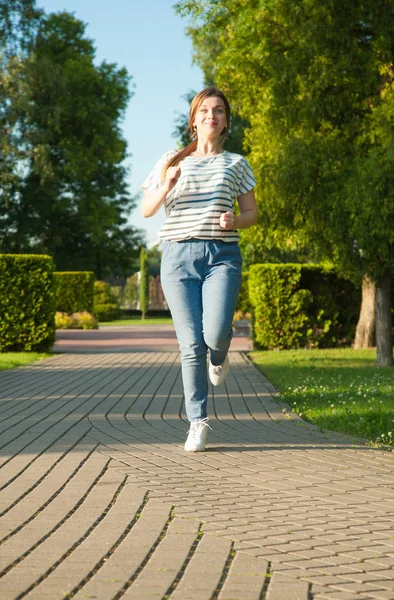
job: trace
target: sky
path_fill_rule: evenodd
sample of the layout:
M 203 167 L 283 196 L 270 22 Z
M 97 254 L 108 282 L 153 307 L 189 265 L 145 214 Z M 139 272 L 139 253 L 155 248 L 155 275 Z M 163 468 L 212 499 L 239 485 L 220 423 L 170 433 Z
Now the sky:
M 196 65 L 192 65 L 192 44 L 186 33 L 187 21 L 176 14 L 173 6 L 176 0 L 36 0 L 36 5 L 47 13 L 65 10 L 72 13 L 86 24 L 86 35 L 93 40 L 96 51 L 96 63 L 109 62 L 125 68 L 132 77 L 131 84 L 134 88 L 134 94 L 129 103 L 122 126 L 124 137 L 128 144 L 128 151 L 131 155 L 126 164 L 131 167 L 128 179 L 129 188 L 132 195 L 139 193 L 141 184 L 162 154 L 178 145 L 173 135 L 177 114 L 187 112 L 188 104 L 182 97 L 191 90 L 198 91 L 204 87 L 202 72 Z M 149 248 L 157 241 L 159 229 L 164 221 L 164 208 L 154 217 L 146 219 L 141 216 L 139 202 L 130 217 L 130 223 L 145 231 Z

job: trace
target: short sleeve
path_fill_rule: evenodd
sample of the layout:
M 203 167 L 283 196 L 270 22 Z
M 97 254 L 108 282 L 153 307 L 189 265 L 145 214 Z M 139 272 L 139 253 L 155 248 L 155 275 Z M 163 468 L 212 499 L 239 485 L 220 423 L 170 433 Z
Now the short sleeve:
M 172 150 L 164 154 L 155 165 L 152 170 L 148 176 L 144 181 L 141 188 L 149 192 L 153 192 L 157 190 L 160 186 L 162 177 L 162 173 L 164 168 L 167 163 L 177 152 L 177 150 Z
M 250 165 L 247 160 L 243 156 L 243 162 L 242 160 L 243 166 L 239 186 L 238 195 L 246 194 L 246 193 L 254 188 L 256 184 L 256 180 L 254 176 L 253 171 Z

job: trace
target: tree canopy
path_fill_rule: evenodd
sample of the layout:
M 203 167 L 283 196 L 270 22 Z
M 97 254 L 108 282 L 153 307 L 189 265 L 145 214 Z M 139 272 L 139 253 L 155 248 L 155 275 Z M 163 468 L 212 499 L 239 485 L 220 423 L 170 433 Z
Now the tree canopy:
M 363 3 L 350 0 L 329 0 L 323 3 L 317 0 L 186 0 L 178 3 L 178 11 L 192 21 L 189 30 L 195 49 L 195 58 L 203 68 L 208 68 L 213 79 L 229 96 L 238 114 L 251 125 L 245 132 L 246 149 L 258 180 L 257 191 L 260 213 L 259 225 L 248 233 L 258 244 L 285 245 L 287 240 L 313 249 L 322 256 L 330 257 L 342 272 L 356 280 L 368 273 L 380 285 L 383 277 L 387 281 L 394 269 L 394 216 L 392 159 L 394 138 L 393 121 L 394 99 L 394 52 L 392 28 L 394 5 L 390 0 L 367 0 Z M 212 61 L 212 47 L 216 55 Z
M 85 25 L 73 15 L 66 12 L 47 15 L 34 11 L 34 3 L 11 2 L 15 13 L 11 19 L 4 10 L 0 14 L 0 30 L 8 42 L 9 52 L 0 65 L 4 82 L 1 101 L 1 111 L 6 133 L 1 140 L 3 161 L 0 166 L 0 177 L 4 184 L 1 195 L 0 252 L 46 252 L 54 257 L 57 269 L 92 269 L 100 279 L 107 274 L 128 274 L 144 242 L 143 233 L 127 223 L 127 216 L 136 205 L 127 188 L 125 161 L 128 157 L 126 141 L 122 137 L 120 123 L 128 102 L 132 95 L 131 78 L 124 68 L 104 62 L 97 66 L 94 62 L 95 54 L 93 42 L 85 36 Z M 22 49 L 16 42 L 26 29 L 30 31 L 30 43 Z M 15 30 L 9 29 L 8 22 L 13 24 Z M 28 3 L 32 11 L 25 12 Z
M 301 237 L 338 260 L 350 259 L 347 268 L 360 264 L 360 254 L 356 248 L 375 246 L 387 256 L 387 241 L 393 243 L 392 220 L 387 224 L 386 237 L 376 236 L 361 224 L 371 217 L 364 202 L 357 204 L 353 188 L 361 194 L 359 175 L 354 176 L 354 164 L 365 173 L 363 162 L 372 148 L 382 147 L 376 135 L 390 130 L 390 107 L 393 93 L 392 80 L 391 16 L 394 11 L 392 3 L 385 0 L 362 3 L 338 0 L 322 3 L 317 0 L 256 0 L 247 2 L 240 0 L 178 2 L 178 11 L 192 19 L 189 30 L 195 49 L 195 58 L 203 68 L 228 95 L 238 114 L 251 124 L 246 131 L 246 148 L 257 175 L 261 217 L 259 229 L 265 239 L 282 234 L 284 239 Z M 366 267 L 378 274 L 383 270 L 373 261 L 368 261 Z M 352 219 L 356 208 L 358 220 Z M 375 213 L 375 219 L 380 223 L 380 215 Z M 388 176 L 384 168 L 383 179 Z

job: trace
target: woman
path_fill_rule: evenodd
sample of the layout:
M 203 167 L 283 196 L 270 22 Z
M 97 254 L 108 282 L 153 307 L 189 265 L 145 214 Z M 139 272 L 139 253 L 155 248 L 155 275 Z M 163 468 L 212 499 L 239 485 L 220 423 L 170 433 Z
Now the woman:
M 181 151 L 174 150 L 164 154 L 143 184 L 142 213 L 144 217 L 151 217 L 165 204 L 166 220 L 159 234 L 163 242 L 161 270 L 161 283 L 172 316 L 181 354 L 186 413 L 191 425 L 185 445 L 185 451 L 205 451 L 209 426 L 207 422 L 208 372 L 212 385 L 219 385 L 225 380 L 229 367 L 228 351 L 232 337 L 232 321 L 240 289 L 242 261 L 238 244 L 239 236 L 237 230 L 250 227 L 257 221 L 257 210 L 254 192 L 255 181 L 250 165 L 241 155 L 225 151 L 222 145 L 230 127 L 230 110 L 228 100 L 220 89 L 211 86 L 197 94 L 191 104 L 188 128 L 194 141 Z M 240 215 L 234 215 L 234 200 L 238 201 Z M 209 356 L 209 366 L 207 366 L 207 352 Z

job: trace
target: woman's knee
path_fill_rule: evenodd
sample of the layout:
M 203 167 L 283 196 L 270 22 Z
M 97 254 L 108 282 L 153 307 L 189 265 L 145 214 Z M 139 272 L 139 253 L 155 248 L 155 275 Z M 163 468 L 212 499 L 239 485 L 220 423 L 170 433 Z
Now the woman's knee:
M 208 348 L 203 338 L 201 341 L 188 341 L 184 340 L 179 344 L 182 358 L 198 358 L 204 355 L 206 355 Z
M 224 331 L 218 332 L 213 331 L 204 333 L 204 340 L 207 347 L 212 350 L 217 351 L 226 351 L 228 348 L 232 338 L 232 329 Z

